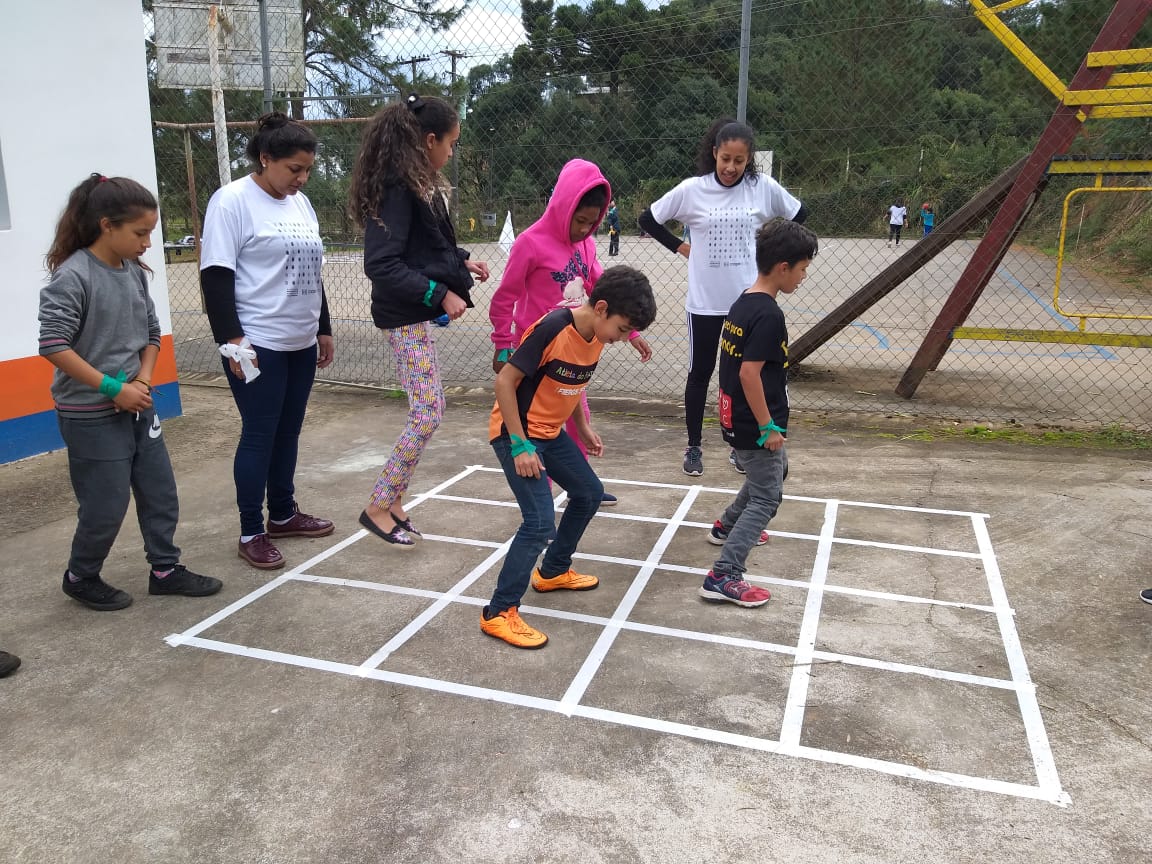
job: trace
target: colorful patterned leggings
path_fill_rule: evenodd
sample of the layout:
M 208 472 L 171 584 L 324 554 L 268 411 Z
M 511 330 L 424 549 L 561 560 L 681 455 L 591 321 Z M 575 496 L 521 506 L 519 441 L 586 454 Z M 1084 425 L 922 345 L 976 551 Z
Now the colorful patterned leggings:
M 389 343 L 394 354 L 397 372 L 401 385 L 408 396 L 409 408 L 406 425 L 398 440 L 375 485 L 371 498 L 372 503 L 386 510 L 407 490 L 424 449 L 441 422 L 445 406 L 445 402 L 435 345 L 426 322 L 386 330 Z

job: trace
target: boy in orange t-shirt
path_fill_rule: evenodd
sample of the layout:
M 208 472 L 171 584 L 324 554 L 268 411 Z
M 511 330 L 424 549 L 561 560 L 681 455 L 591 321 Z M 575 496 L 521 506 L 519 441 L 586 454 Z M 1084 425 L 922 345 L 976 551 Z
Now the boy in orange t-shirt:
M 524 517 L 505 558 L 492 599 L 482 611 L 481 631 L 521 648 L 538 648 L 547 643 L 547 636 L 524 623 L 517 610 L 529 582 L 537 592 L 594 589 L 599 579 L 572 571 L 572 554 L 603 499 L 603 485 L 564 427 L 570 416 L 576 421 L 576 431 L 590 455 L 602 456 L 603 445 L 584 412 L 576 410 L 598 363 L 604 345 L 627 340 L 634 331 L 644 331 L 655 319 L 656 307 L 651 286 L 643 273 L 622 265 L 605 271 L 585 303 L 576 309 L 560 308 L 548 313 L 524 332 L 518 348 L 496 377 L 496 403 L 488 425 L 491 442 Z M 532 569 L 556 524 L 549 477 L 567 492 L 568 500 L 554 540 L 537 569 Z

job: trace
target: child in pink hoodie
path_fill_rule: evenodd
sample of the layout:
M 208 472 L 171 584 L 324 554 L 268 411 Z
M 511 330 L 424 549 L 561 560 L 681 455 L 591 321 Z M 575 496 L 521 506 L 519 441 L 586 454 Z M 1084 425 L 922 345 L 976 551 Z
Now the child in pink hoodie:
M 594 232 L 605 216 L 612 196 L 609 184 L 596 164 L 577 158 L 565 164 L 558 177 L 553 193 L 541 218 L 518 236 L 514 242 L 501 281 L 490 302 L 489 315 L 493 328 L 491 337 L 495 350 L 492 369 L 498 373 L 519 344 L 520 334 L 546 314 L 566 302 L 564 290 L 570 283 L 583 281 L 584 291 L 590 293 L 604 270 L 596 255 Z M 651 349 L 640 333 L 633 333 L 629 340 L 645 363 L 651 356 Z M 568 431 L 575 441 L 581 441 L 574 431 L 574 420 L 568 419 Z M 605 504 L 615 504 L 616 499 L 606 493 Z M 587 413 L 586 401 L 582 408 Z

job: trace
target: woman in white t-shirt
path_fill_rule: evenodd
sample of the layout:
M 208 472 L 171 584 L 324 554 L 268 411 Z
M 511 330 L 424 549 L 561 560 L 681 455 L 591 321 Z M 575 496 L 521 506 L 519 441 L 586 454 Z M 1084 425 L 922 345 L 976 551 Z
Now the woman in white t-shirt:
M 889 229 L 888 242 L 888 246 L 892 246 L 894 239 L 896 247 L 899 245 L 902 227 L 906 226 L 907 220 L 907 209 L 904 200 L 901 196 L 895 200 L 895 203 L 888 208 Z
M 703 474 L 702 431 L 708 388 L 715 368 L 722 325 L 728 311 L 737 298 L 756 281 L 755 232 L 766 222 L 778 216 L 802 223 L 808 214 L 803 204 L 769 176 L 759 174 L 755 161 L 754 131 L 745 124 L 724 117 L 714 122 L 702 140 L 696 161 L 699 175 L 686 179 L 656 201 L 640 216 L 640 227 L 668 249 L 688 259 L 688 291 L 686 301 L 690 357 L 684 396 L 688 439 L 682 469 L 692 477 Z M 672 219 L 687 227 L 693 242 L 683 241 L 663 226 Z M 743 473 L 733 450 L 729 458 L 734 467 Z
M 207 206 L 201 250 L 201 285 L 214 339 L 220 344 L 225 373 L 242 419 L 242 430 L 233 466 L 241 528 L 237 555 L 259 569 L 282 568 L 285 560 L 272 541 L 285 537 L 322 537 L 334 532 L 333 522 L 300 512 L 294 496 L 294 477 L 300 432 L 316 371 L 333 362 L 333 338 L 321 277 L 324 250 L 315 210 L 301 191 L 315 160 L 316 136 L 310 129 L 278 112 L 263 116 L 246 150 L 255 171 L 214 192 Z M 263 519 L 266 495 L 269 521 Z

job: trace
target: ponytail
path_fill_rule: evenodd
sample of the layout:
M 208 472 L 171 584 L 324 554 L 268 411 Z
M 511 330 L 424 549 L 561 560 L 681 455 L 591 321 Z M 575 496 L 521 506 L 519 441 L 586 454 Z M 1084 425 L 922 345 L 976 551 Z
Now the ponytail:
M 302 151 L 314 154 L 317 148 L 318 139 L 314 132 L 302 123 L 291 119 L 281 112 L 271 112 L 260 117 L 257 122 L 257 131 L 248 142 L 246 154 L 252 163 L 256 172 L 261 173 L 263 168 L 260 156 L 265 153 L 273 160 L 283 159 Z
M 137 219 L 144 213 L 158 210 L 157 200 L 151 192 L 136 181 L 122 177 L 107 177 L 95 172 L 73 189 L 57 224 L 53 243 L 45 258 L 46 268 L 53 274 L 72 254 L 95 243 L 101 233 L 101 220 L 106 218 L 114 225 Z M 138 262 L 142 268 L 151 272 L 144 262 Z
M 429 161 L 425 141 L 426 135 L 433 134 L 438 140 L 453 131 L 459 123 L 458 113 L 448 102 L 436 97 L 421 97 L 413 93 L 404 101 L 390 104 L 376 114 L 365 129 L 350 182 L 348 214 L 361 228 L 370 220 L 380 222 L 376 214 L 386 185 L 401 182 L 420 198 L 428 201 L 435 189 L 442 185 L 442 180 Z

